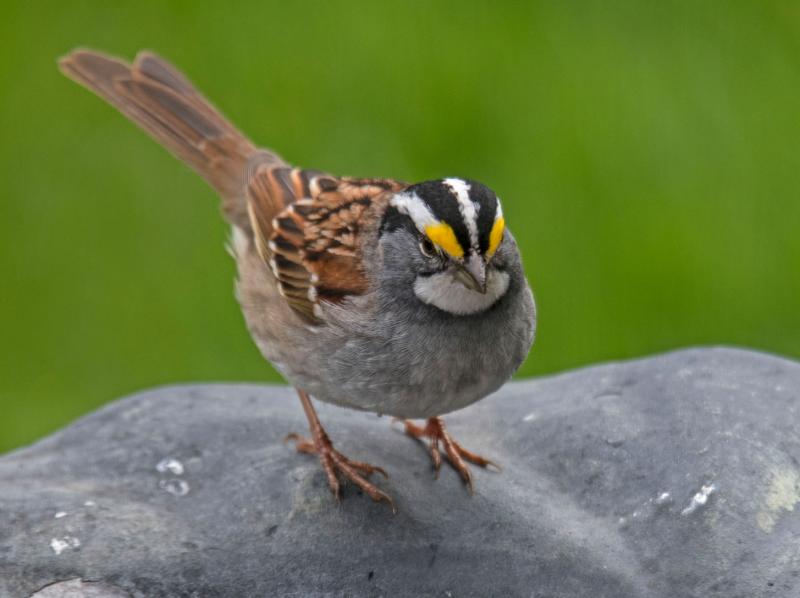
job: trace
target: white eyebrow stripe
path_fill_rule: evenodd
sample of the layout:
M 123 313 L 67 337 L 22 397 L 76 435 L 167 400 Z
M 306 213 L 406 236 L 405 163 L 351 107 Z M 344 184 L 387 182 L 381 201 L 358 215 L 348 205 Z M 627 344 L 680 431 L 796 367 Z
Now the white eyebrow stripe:
M 469 196 L 470 185 L 462 179 L 454 178 L 446 178 L 443 182 L 450 187 L 456 196 L 459 206 L 459 210 L 468 232 L 473 250 L 478 254 L 479 248 L 477 224 L 477 211 L 475 205 Z
M 401 212 L 409 216 L 420 231 L 423 232 L 427 226 L 431 226 L 437 224 L 438 222 L 424 201 L 415 193 L 399 193 L 392 197 L 390 204 L 396 208 Z

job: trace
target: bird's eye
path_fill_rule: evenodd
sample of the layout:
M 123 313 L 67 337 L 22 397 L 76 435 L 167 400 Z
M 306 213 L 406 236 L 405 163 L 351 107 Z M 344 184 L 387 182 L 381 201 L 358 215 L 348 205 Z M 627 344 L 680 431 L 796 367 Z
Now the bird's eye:
M 425 256 L 430 258 L 435 257 L 438 255 L 436 248 L 432 241 L 426 237 L 423 237 L 420 241 L 419 247 L 421 253 Z

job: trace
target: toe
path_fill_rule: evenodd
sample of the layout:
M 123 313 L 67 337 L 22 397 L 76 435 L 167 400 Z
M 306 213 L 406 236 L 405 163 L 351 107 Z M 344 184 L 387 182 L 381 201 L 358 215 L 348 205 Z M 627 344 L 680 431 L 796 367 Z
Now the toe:
M 284 437 L 283 442 L 285 444 L 291 441 L 301 442 L 306 440 L 304 437 L 296 433 L 293 432 L 288 434 Z
M 377 472 L 383 476 L 387 479 L 389 478 L 388 474 L 383 468 L 369 464 L 369 463 L 352 460 L 342 456 L 351 467 L 357 470 L 363 474 L 367 476 Z
M 386 501 L 392 507 L 392 511 L 396 512 L 393 500 L 386 494 L 359 474 L 354 466 L 345 458 L 339 454 L 332 454 L 333 460 L 336 466 L 346 478 L 355 484 L 376 502 Z
M 491 467 L 498 471 L 502 471 L 501 466 L 495 462 L 483 457 L 464 448 L 456 442 L 452 442 L 456 450 L 457 450 L 461 457 L 474 464 L 484 468 Z

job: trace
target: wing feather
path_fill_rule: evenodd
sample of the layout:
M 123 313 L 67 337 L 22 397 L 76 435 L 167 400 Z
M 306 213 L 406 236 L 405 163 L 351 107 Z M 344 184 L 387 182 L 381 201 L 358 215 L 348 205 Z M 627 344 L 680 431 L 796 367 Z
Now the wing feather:
M 373 179 L 336 178 L 316 170 L 294 169 L 264 165 L 255 172 L 248 187 L 249 211 L 259 253 L 273 273 L 282 294 L 295 311 L 310 320 L 319 322 L 319 302 L 339 302 L 348 296 L 362 294 L 367 290 L 368 284 L 362 264 L 361 246 L 362 236 L 366 229 L 364 218 L 377 200 L 388 192 L 399 190 L 406 185 L 394 181 Z

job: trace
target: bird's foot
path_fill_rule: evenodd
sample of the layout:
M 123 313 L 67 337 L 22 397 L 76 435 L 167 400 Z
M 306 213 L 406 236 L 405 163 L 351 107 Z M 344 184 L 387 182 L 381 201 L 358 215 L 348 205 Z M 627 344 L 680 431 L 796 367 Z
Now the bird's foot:
M 285 441 L 293 440 L 296 444 L 296 448 L 298 452 L 317 455 L 325 472 L 330 490 L 336 499 L 340 499 L 340 483 L 337 476 L 337 472 L 355 484 L 376 502 L 386 501 L 396 513 L 393 499 L 365 478 L 376 472 L 388 478 L 388 474 L 382 468 L 348 458 L 335 449 L 324 430 L 320 426 L 319 430 L 312 430 L 313 439 L 308 439 L 293 432 L 285 437 Z
M 496 463 L 466 449 L 453 439 L 446 429 L 442 418 L 438 417 L 428 418 L 425 427 L 420 426 L 409 420 L 404 420 L 406 434 L 416 439 L 429 438 L 429 452 L 435 471 L 435 475 L 438 479 L 441 462 L 440 443 L 448 460 L 452 466 L 461 476 L 471 493 L 473 492 L 472 474 L 465 460 L 484 468 L 491 466 L 500 471 L 500 466 Z

